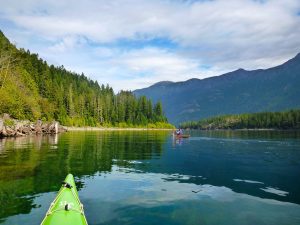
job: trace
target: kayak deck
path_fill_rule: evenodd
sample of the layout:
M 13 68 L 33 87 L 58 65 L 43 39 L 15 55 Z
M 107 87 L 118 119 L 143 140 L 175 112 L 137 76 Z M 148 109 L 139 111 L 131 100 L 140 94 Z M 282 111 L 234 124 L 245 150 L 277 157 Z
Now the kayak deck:
M 78 195 L 73 176 L 71 173 L 66 178 L 56 197 L 50 206 L 47 212 L 45 217 L 40 225 L 88 225 L 84 214 L 83 206 L 80 201 Z

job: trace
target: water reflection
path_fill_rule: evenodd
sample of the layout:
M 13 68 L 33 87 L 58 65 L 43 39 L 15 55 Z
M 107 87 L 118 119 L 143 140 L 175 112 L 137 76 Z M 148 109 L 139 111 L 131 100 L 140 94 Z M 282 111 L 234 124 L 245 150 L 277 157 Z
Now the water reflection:
M 0 140 L 0 203 L 0 220 L 5 224 L 39 224 L 66 174 L 70 172 L 76 176 L 76 182 L 80 192 L 80 197 L 86 208 L 86 214 L 90 224 L 140 224 L 142 220 L 144 224 L 196 224 L 200 222 L 212 224 L 279 224 L 298 224 L 300 212 L 300 183 L 298 179 L 300 172 L 300 141 L 299 134 L 285 132 L 281 135 L 277 132 L 266 131 L 259 134 L 255 132 L 191 132 L 192 137 L 179 143 L 175 143 L 169 132 L 75 132 L 52 136 L 34 136 Z
M 159 157 L 162 151 L 162 144 L 166 139 L 168 134 L 164 132 L 121 132 L 75 132 L 66 134 L 50 136 L 31 136 L 15 138 L 0 139 L 0 203 L 0 219 L 16 214 L 25 213 L 29 213 L 32 208 L 40 207 L 33 203 L 33 199 L 32 194 L 54 191 L 58 190 L 61 181 L 67 173 L 72 173 L 79 177 L 83 175 L 92 175 L 98 171 L 110 171 L 114 163 L 120 166 L 130 166 L 134 160 L 141 160 L 150 159 L 153 157 Z M 82 185 L 78 182 L 79 190 Z
M 130 168 L 113 165 L 112 169 L 109 173 L 105 172 L 98 172 L 92 176 L 84 176 L 80 179 L 84 186 L 79 193 L 82 201 L 85 205 L 86 215 L 90 224 L 97 225 L 108 224 L 158 224 L 162 223 L 167 224 L 230 224 L 234 225 L 253 224 L 296 224 L 299 220 L 300 206 L 292 203 L 284 202 L 252 196 L 247 194 L 237 193 L 225 186 L 214 186 L 209 184 L 197 185 L 193 183 L 183 183 L 179 181 L 188 180 L 192 178 L 188 175 L 153 173 L 146 173 Z M 44 200 L 49 201 L 53 198 L 53 194 L 45 193 L 34 200 L 34 204 L 41 204 Z M 26 220 L 26 216 L 10 217 L 7 222 L 12 224 L 17 220 L 23 224 Z M 37 214 L 36 208 L 33 214 Z
M 202 131 L 192 130 L 190 131 L 192 135 L 192 136 L 214 138 L 238 139 L 245 139 L 252 140 L 250 139 L 267 140 L 273 140 L 296 139 L 300 139 L 300 132 L 295 130 L 296 131 L 288 130 L 220 130 Z

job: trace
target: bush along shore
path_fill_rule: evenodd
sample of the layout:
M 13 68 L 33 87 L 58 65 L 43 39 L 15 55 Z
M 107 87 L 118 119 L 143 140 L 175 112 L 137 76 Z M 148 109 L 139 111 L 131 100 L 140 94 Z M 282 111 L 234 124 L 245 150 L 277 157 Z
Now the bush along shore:
M 60 123 L 56 121 L 50 122 L 43 122 L 39 120 L 34 123 L 27 120 L 20 120 L 12 119 L 8 114 L 4 114 L 0 119 L 0 138 L 7 137 L 15 137 L 28 135 L 35 134 L 55 134 L 68 131 L 67 130 L 67 129 L 59 124 Z

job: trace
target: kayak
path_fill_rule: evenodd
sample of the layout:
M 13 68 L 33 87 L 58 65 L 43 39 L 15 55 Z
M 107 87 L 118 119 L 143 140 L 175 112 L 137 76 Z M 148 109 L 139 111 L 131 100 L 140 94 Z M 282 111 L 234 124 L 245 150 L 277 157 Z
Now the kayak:
M 175 135 L 175 137 L 179 139 L 180 138 L 189 138 L 191 136 L 186 134 L 182 134 L 180 135 Z
M 72 174 L 68 174 L 66 178 L 62 183 L 62 186 L 53 202 L 51 204 L 47 212 L 45 217 L 41 223 L 41 225 L 86 225 L 88 224 L 85 217 L 83 207 L 79 199 L 73 176 Z

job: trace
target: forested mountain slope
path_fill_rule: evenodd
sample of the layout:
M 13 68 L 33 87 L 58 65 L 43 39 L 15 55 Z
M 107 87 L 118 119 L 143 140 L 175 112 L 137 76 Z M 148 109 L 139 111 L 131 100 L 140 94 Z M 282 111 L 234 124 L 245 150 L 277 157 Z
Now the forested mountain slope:
M 281 111 L 296 108 L 300 108 L 300 53 L 296 57 L 279 66 L 263 70 L 262 69 L 250 71 L 240 69 L 223 75 L 200 80 L 198 79 L 191 79 L 184 82 L 160 82 L 147 88 L 134 91 L 137 96 L 144 95 L 151 99 L 155 102 L 161 100 L 166 110 L 166 115 L 170 122 L 177 124 L 184 121 L 198 120 L 218 115 L 273 111 Z
M 167 121 L 163 113 L 162 106 L 160 102 L 154 105 L 144 96 L 137 98 L 130 92 L 126 92 L 122 91 L 118 94 L 114 94 L 113 89 L 107 85 L 100 85 L 96 82 L 87 78 L 84 74 L 80 75 L 66 70 L 63 66 L 58 67 L 50 66 L 37 55 L 23 49 L 18 49 L 13 45 L 9 41 L 0 30 L 0 114 L 7 113 L 13 117 L 19 119 L 25 119 L 34 120 L 38 119 L 49 120 L 55 119 L 65 125 L 70 125 L 81 126 L 85 125 L 94 126 L 133 126 L 146 125 L 150 123 L 155 127 L 159 122 L 161 124 Z

